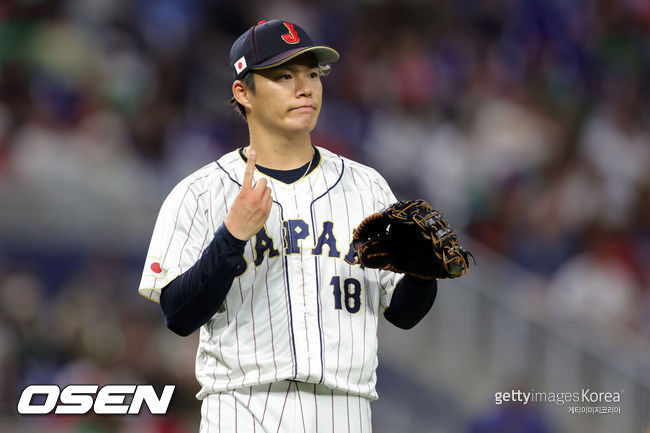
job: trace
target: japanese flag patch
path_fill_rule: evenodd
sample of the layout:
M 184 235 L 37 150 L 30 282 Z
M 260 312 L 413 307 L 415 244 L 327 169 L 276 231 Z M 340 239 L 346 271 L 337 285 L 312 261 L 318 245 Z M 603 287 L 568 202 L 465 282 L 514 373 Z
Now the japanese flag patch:
M 245 70 L 247 66 L 246 61 L 244 56 L 243 56 L 235 62 L 233 66 L 234 66 L 235 69 L 237 74 L 241 73 L 244 69 Z

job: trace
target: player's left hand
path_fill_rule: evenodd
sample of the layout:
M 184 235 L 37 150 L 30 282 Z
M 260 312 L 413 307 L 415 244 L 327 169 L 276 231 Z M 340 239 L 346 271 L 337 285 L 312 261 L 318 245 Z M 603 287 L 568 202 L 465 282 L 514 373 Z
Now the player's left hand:
M 424 200 L 394 202 L 385 209 L 364 219 L 355 231 L 353 237 L 355 244 L 356 262 L 368 268 L 380 268 L 425 279 L 433 279 L 456 278 L 467 273 L 469 266 L 468 257 L 474 259 L 473 255 L 461 246 L 453 229 L 440 212 L 435 210 Z
M 253 184 L 253 174 L 255 169 L 256 157 L 256 152 L 251 149 L 248 158 L 241 189 L 239 193 L 233 201 L 224 221 L 226 227 L 231 234 L 238 239 L 247 241 L 261 229 L 264 225 L 269 216 L 272 205 L 271 189 L 267 186 L 267 182 L 266 178 L 262 178 Z

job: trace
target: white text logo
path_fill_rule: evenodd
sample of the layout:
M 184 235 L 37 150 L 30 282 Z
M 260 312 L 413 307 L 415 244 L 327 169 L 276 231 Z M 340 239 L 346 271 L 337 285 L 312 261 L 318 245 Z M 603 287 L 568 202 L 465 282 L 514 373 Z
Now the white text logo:
M 126 414 L 133 415 L 139 413 L 144 402 L 152 414 L 166 414 L 175 386 L 166 384 L 159 398 L 152 385 L 106 385 L 100 388 L 96 385 L 69 385 L 62 389 L 55 385 L 30 385 L 24 389 L 20 398 L 17 409 L 20 414 L 50 414 L 53 410 L 55 414 L 85 414 L 92 410 L 97 414 Z M 36 396 L 40 396 L 38 403 L 34 402 Z

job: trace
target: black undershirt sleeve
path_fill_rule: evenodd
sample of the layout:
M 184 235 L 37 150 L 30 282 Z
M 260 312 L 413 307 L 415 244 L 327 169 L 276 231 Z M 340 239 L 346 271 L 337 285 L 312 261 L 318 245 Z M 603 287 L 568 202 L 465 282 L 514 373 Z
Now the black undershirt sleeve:
M 405 275 L 398 283 L 391 299 L 390 305 L 384 312 L 384 316 L 389 322 L 402 329 L 411 329 L 422 320 L 431 308 L 435 300 L 437 293 L 437 283 L 435 279 L 431 280 L 425 280 L 410 276 Z
M 216 232 L 214 237 L 197 262 L 190 268 L 164 287 L 161 294 L 160 303 L 167 327 L 175 333 L 182 336 L 188 336 L 204 324 L 218 311 L 229 290 L 236 275 L 241 272 L 241 267 L 246 265 L 242 260 L 244 247 L 247 243 L 236 238 L 222 224 Z

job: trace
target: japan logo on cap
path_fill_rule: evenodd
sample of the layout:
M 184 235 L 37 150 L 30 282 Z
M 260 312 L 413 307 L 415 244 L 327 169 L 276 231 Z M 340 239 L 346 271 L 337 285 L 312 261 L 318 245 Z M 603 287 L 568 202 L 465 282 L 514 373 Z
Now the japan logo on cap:
M 235 62 L 234 65 L 233 65 L 235 69 L 237 74 L 241 73 L 247 66 L 246 61 L 244 56 L 243 56 Z

